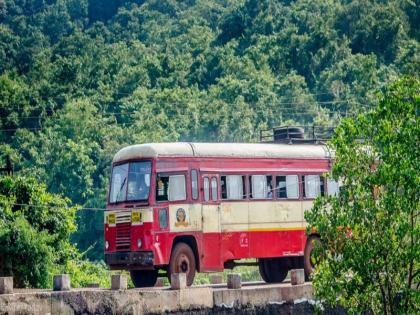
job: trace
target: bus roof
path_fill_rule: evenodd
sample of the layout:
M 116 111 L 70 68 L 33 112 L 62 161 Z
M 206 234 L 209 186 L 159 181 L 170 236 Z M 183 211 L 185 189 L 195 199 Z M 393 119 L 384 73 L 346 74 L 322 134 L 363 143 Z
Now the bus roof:
M 314 159 L 325 159 L 331 157 L 331 153 L 325 145 L 307 144 L 293 144 L 243 143 L 202 143 L 177 142 L 173 143 L 156 143 L 140 144 L 128 146 L 120 150 L 113 158 L 113 163 L 129 160 L 145 158 L 168 157 L 213 157 L 236 158 L 291 158 Z

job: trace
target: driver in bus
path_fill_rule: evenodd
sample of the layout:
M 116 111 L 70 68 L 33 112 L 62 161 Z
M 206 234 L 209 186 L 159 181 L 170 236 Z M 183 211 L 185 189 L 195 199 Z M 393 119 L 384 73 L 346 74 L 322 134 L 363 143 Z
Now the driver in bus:
M 146 180 L 145 176 L 140 176 L 139 180 L 138 181 L 138 198 L 141 199 L 145 199 L 147 198 L 148 190 L 148 186 L 145 180 Z

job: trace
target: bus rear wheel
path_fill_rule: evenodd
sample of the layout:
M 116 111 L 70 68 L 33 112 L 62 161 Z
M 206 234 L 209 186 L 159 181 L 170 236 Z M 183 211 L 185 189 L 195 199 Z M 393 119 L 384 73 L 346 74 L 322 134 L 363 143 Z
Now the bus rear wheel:
M 261 277 L 264 281 L 268 283 L 269 281 L 269 277 L 268 277 L 264 261 L 264 259 L 259 259 L 258 262 L 259 268 L 259 272 Z
M 133 270 L 129 272 L 134 285 L 136 288 L 143 287 L 153 287 L 156 283 L 158 275 L 158 271 L 156 270 Z
M 186 273 L 187 286 L 191 286 L 193 283 L 196 271 L 195 257 L 193 252 L 189 245 L 181 242 L 175 245 L 172 252 L 169 264 L 168 277 L 171 282 L 171 275 L 175 273 Z
M 263 259 L 259 259 L 259 266 L 260 274 L 264 281 L 268 283 L 276 283 L 283 282 L 287 276 L 289 270 L 288 266 L 283 259 L 279 258 L 265 258 Z
M 306 279 L 310 280 L 310 277 L 315 270 L 317 265 L 318 265 L 320 257 L 316 253 L 316 248 L 322 246 L 321 240 L 320 240 L 319 236 L 315 235 L 311 235 L 307 240 L 305 247 L 304 254 L 304 265 L 305 275 Z

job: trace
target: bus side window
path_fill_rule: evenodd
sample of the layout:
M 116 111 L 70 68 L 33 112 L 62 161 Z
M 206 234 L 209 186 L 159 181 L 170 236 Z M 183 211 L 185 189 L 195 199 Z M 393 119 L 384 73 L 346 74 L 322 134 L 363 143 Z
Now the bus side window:
M 332 179 L 328 178 L 327 181 L 327 195 L 330 196 L 337 196 L 339 191 L 339 186 L 338 182 Z
M 321 192 L 321 180 L 319 175 L 304 175 L 306 176 L 302 176 L 303 189 L 305 198 L 316 198 Z
M 212 201 L 217 201 L 218 199 L 218 194 L 217 179 L 216 177 L 212 177 L 211 182 L 212 199 Z
M 165 175 L 162 176 L 158 174 L 157 178 L 156 191 L 156 201 L 177 201 L 186 199 L 186 192 L 185 175 L 173 175 L 169 176 Z
M 250 190 L 251 192 L 250 197 L 254 199 L 272 199 L 273 197 L 272 178 L 271 174 L 270 176 L 262 175 L 254 175 L 250 176 Z
M 204 177 L 203 181 L 203 185 L 204 201 L 207 202 L 208 202 L 210 198 L 210 190 L 209 179 L 208 177 Z
M 277 176 L 276 179 L 276 184 L 277 198 L 283 199 L 284 198 L 295 199 L 299 198 L 299 189 L 298 176 L 296 175 L 289 175 L 285 176 Z
M 169 184 L 168 191 L 169 201 L 176 201 L 185 200 L 186 198 L 186 188 L 185 175 L 171 175 L 173 176 L 169 176 Z
M 192 199 L 195 200 L 198 198 L 198 176 L 197 171 L 196 169 L 192 169 L 191 172 L 191 179 L 192 195 Z
M 246 198 L 245 189 L 245 176 L 239 175 L 227 175 L 225 176 L 221 176 L 221 183 L 222 199 L 235 200 L 239 200 L 244 199 Z

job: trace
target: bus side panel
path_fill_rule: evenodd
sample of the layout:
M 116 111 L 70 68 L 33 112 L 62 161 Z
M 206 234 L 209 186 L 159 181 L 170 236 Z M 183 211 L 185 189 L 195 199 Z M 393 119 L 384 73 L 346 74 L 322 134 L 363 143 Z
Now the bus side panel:
M 250 257 L 255 257 L 259 258 L 266 257 L 274 257 L 303 255 L 303 240 L 305 232 L 304 221 L 302 209 L 302 202 L 299 200 L 277 200 L 275 201 L 255 201 L 249 203 Z
M 302 256 L 304 249 L 303 245 L 305 237 L 305 231 L 301 228 L 296 230 L 270 231 L 259 231 L 251 232 L 250 235 L 251 250 L 250 257 L 257 258 L 282 257 L 285 256 Z
M 223 271 L 224 268 L 220 253 L 221 247 L 221 236 L 219 232 L 214 233 L 203 233 L 203 251 L 201 252 L 202 262 L 200 271 L 205 272 L 212 272 Z
M 248 201 L 232 201 L 234 202 L 225 201 L 221 203 L 221 239 L 222 257 L 223 261 L 245 258 L 249 257 L 249 237 L 248 208 Z

